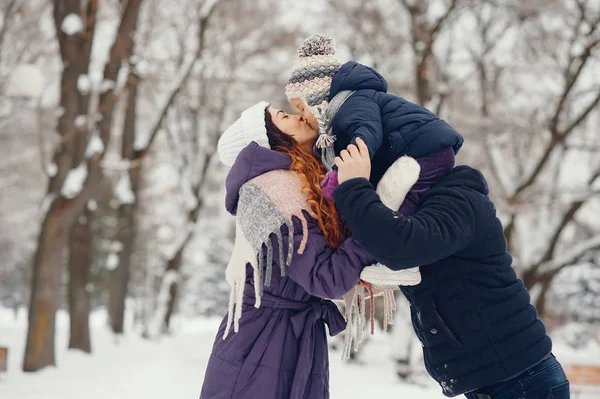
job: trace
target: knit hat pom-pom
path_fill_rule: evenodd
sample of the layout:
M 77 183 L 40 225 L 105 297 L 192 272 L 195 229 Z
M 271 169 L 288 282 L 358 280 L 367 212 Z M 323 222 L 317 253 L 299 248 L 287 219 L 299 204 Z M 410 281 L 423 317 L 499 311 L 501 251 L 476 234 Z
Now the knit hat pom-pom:
M 335 55 L 335 45 L 332 38 L 328 36 L 321 34 L 316 34 L 306 39 L 298 50 L 298 52 L 300 57 L 309 57 L 317 55 Z

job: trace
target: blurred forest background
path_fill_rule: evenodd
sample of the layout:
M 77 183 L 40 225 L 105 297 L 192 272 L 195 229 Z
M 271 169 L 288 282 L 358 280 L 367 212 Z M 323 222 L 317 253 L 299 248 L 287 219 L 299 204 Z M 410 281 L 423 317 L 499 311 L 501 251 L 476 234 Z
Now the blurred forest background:
M 21 354 L 25 371 L 35 371 L 55 363 L 55 320 L 57 308 L 70 314 L 69 347 L 92 353 L 89 312 L 106 308 L 109 327 L 115 334 L 139 334 L 151 340 L 171 332 L 174 318 L 223 316 L 226 312 L 228 287 L 223 277 L 234 237 L 234 223 L 223 207 L 225 168 L 219 161 L 215 146 L 220 134 L 248 106 L 262 99 L 289 110 L 283 91 L 301 39 L 317 32 L 327 33 L 336 40 L 339 58 L 373 66 L 389 81 L 389 91 L 427 107 L 455 126 L 467 139 L 458 159 L 484 171 L 502 221 L 515 268 L 531 292 L 538 311 L 549 326 L 578 325 L 568 339 L 576 346 L 600 335 L 600 65 L 600 1 L 594 0 L 314 0 L 301 2 L 265 0 L 0 0 L 0 307 L 30 310 L 25 353 Z

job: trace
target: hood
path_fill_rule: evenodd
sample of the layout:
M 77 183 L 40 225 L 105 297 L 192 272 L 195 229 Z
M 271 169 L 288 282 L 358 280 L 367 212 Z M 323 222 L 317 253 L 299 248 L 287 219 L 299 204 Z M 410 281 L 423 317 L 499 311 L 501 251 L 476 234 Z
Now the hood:
M 245 183 L 254 178 L 270 171 L 279 169 L 288 170 L 291 165 L 291 158 L 287 155 L 261 146 L 257 143 L 253 141 L 239 153 L 226 179 L 226 197 L 225 204 L 227 211 L 233 215 L 236 214 L 239 197 L 239 190 Z
M 378 72 L 371 68 L 357 63 L 353 61 L 350 61 L 343 65 L 337 73 L 333 76 L 329 98 L 329 102 L 338 92 L 345 90 L 353 90 L 370 89 L 383 92 L 387 92 L 388 86 L 387 82 Z
M 455 168 L 444 177 L 437 182 L 434 187 L 436 188 L 441 187 L 453 188 L 454 187 L 467 188 L 485 195 L 489 195 L 489 190 L 488 185 L 483 175 L 480 171 L 465 165 L 462 165 Z

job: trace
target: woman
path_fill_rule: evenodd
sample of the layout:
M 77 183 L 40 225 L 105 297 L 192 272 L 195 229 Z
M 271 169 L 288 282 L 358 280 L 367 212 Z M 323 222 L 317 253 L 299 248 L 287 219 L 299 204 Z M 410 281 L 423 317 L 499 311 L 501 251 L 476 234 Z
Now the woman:
M 325 323 L 333 336 L 346 328 L 344 319 L 334 304 L 322 298 L 339 298 L 358 284 L 362 269 L 375 261 L 351 238 L 345 239 L 346 231 L 332 202 L 323 198 L 320 185 L 326 170 L 311 154 L 318 134 L 302 117 L 289 115 L 262 102 L 243 112 L 241 116 L 223 135 L 219 142 L 218 150 L 222 161 L 232 167 L 226 182 L 226 206 L 228 211 L 236 216 L 236 240 L 231 260 L 227 268 L 227 279 L 232 287 L 229 313 L 219 328 L 207 369 L 200 399 L 271 398 L 312 399 L 329 398 L 327 345 Z
M 430 188 L 420 193 L 418 210 L 411 216 L 405 216 L 384 207 L 368 179 L 370 175 L 370 161 L 367 148 L 363 141 L 357 140 L 358 147 L 351 144 L 335 161 L 338 168 L 339 187 L 333 192 L 336 204 L 361 245 L 393 271 L 421 265 L 421 285 L 401 288 L 411 305 L 413 327 L 422 344 L 427 371 L 440 385 L 445 395 L 451 397 L 463 394 L 470 399 L 569 399 L 569 383 L 560 364 L 553 355 L 551 341 L 530 300 L 529 294 L 512 267 L 512 259 L 507 250 L 502 225 L 488 196 L 488 186 L 481 172 L 467 166 L 459 166 L 437 179 Z

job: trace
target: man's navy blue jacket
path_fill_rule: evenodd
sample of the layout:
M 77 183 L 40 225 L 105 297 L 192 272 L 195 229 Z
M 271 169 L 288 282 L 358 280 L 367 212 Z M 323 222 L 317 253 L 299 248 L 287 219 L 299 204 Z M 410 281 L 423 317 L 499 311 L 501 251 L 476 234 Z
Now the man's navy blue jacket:
M 414 329 L 423 346 L 425 364 L 430 375 L 437 380 L 446 396 L 454 396 L 488 386 L 514 377 L 543 360 L 551 351 L 551 341 L 530 300 L 528 292 L 512 267 L 512 259 L 507 250 L 502 226 L 493 204 L 488 197 L 488 188 L 481 172 L 466 166 L 459 166 L 421 195 L 419 210 L 412 216 L 404 217 L 383 205 L 371 184 L 365 179 L 353 179 L 341 184 L 334 193 L 336 203 L 357 240 L 373 257 L 390 268 L 396 270 L 420 266 L 422 281 L 418 286 L 401 288 L 410 302 Z

